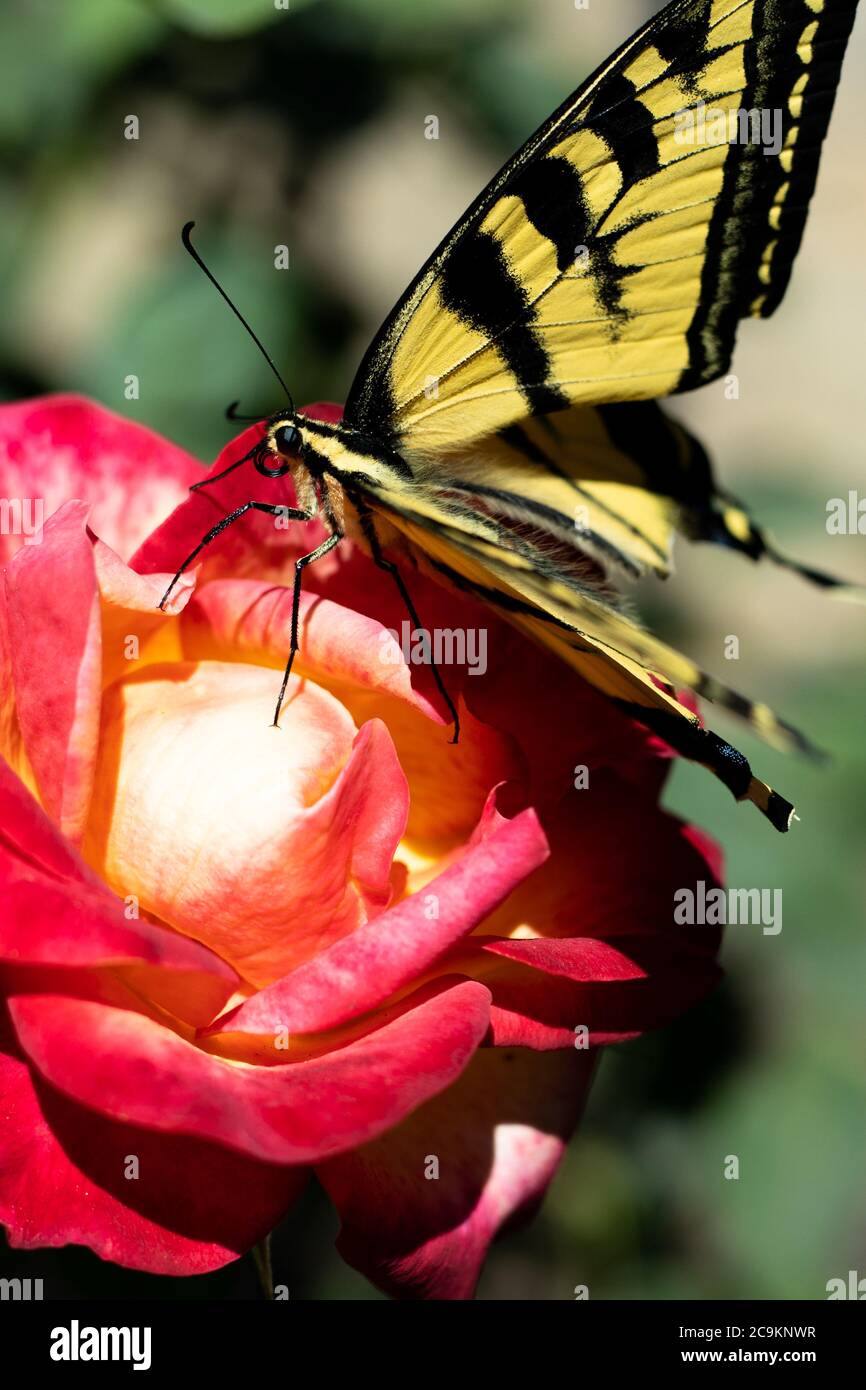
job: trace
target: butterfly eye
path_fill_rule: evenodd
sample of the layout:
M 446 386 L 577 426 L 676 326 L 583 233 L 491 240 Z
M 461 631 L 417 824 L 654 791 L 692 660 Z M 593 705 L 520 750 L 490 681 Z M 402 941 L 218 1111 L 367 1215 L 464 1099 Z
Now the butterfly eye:
M 272 437 L 274 445 L 278 452 L 283 455 L 293 455 L 297 452 L 300 441 L 300 432 L 293 425 L 282 425 L 275 430 Z
M 254 460 L 255 468 L 266 477 L 275 478 L 285 475 L 290 469 L 289 459 L 297 457 L 301 440 L 300 431 L 292 425 L 281 425 L 274 430 L 270 437 L 270 446 Z

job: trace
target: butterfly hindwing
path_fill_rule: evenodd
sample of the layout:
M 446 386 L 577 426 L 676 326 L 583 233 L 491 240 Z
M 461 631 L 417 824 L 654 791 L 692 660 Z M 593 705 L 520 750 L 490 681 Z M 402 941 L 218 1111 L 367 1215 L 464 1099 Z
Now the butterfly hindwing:
M 687 686 L 745 719 L 766 739 L 781 749 L 816 752 L 797 732 L 777 719 L 767 707 L 751 702 L 708 677 L 688 659 L 646 633 L 625 615 L 607 607 L 589 587 L 550 578 L 543 555 L 524 537 L 516 547 L 496 537 L 494 521 L 478 524 L 477 519 L 449 510 L 438 513 L 435 502 L 419 495 L 411 508 L 390 509 L 384 497 L 379 498 L 379 509 L 410 543 L 422 567 L 499 611 L 508 621 L 554 653 L 629 715 L 648 726 L 682 755 L 707 767 L 740 799 L 752 800 L 780 830 L 788 830 L 794 808 L 753 773 L 744 755 L 701 723 L 676 697 L 674 686 Z
M 755 560 L 766 557 L 839 596 L 864 601 L 864 591 L 781 554 L 739 500 L 717 486 L 706 450 L 682 423 L 670 417 L 655 400 L 593 406 L 575 406 L 551 416 L 530 417 L 468 447 L 437 459 L 435 467 L 421 473 L 444 492 L 456 487 L 462 495 L 504 515 L 537 518 L 538 527 L 595 556 L 603 567 L 617 569 L 634 578 L 649 570 L 664 578 L 672 571 L 671 549 L 675 532 L 694 542 L 716 543 Z

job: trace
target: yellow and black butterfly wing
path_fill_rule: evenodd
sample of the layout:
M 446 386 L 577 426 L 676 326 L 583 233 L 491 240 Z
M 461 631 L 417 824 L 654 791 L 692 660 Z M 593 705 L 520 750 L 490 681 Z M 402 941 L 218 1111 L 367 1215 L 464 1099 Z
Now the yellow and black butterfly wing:
M 753 775 L 744 757 L 696 721 L 673 692 L 684 684 L 732 709 L 781 747 L 805 743 L 767 710 L 728 691 L 630 621 L 606 586 L 608 570 L 668 572 L 672 531 L 779 558 L 739 505 L 716 489 L 704 452 L 653 400 L 710 381 L 727 370 L 740 318 L 769 315 L 782 299 L 805 222 L 857 0 L 673 0 L 557 111 L 493 180 L 421 270 L 368 349 L 347 401 L 345 422 L 406 461 L 413 479 L 394 485 L 377 469 L 355 471 L 357 482 L 437 574 L 487 600 L 689 758 L 706 764 L 740 797 L 754 800 L 780 829 L 786 829 L 793 809 Z M 706 116 L 740 132 L 741 111 L 783 122 L 780 146 L 707 138 Z
M 673 0 L 542 126 L 491 183 L 436 251 L 384 324 L 363 362 L 346 403 L 346 421 L 399 450 L 408 461 L 431 459 L 525 419 L 575 405 L 651 399 L 706 383 L 727 370 L 741 317 L 771 314 L 784 294 L 806 217 L 857 0 Z M 736 127 L 740 112 L 780 112 L 783 144 L 777 153 L 750 142 L 714 143 L 713 128 L 696 120 L 700 113 L 726 112 Z

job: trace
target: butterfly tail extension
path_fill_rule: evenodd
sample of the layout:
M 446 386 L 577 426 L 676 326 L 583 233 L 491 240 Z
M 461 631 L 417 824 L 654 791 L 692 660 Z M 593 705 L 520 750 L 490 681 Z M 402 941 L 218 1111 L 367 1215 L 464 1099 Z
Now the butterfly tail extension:
M 624 714 L 642 724 L 684 758 L 705 767 L 725 785 L 737 801 L 751 801 L 779 832 L 787 832 L 795 816 L 794 806 L 754 773 L 744 753 L 702 724 L 699 718 L 678 701 L 672 691 L 664 689 L 658 677 L 620 656 L 615 664 L 615 679 L 603 652 L 592 648 L 577 634 L 547 634 L 538 619 L 521 625 L 611 700 Z M 779 746 L 793 746 L 817 755 L 804 737 L 776 718 L 766 706 L 759 706 L 722 687 L 713 690 L 720 704 L 745 718 L 760 735 Z M 713 688 L 716 684 L 705 676 L 692 685 L 699 694 L 702 686 Z
M 756 806 L 779 832 L 786 833 L 796 818 L 795 806 L 753 774 L 749 762 L 741 752 L 695 720 L 690 722 L 665 711 L 649 710 L 645 706 L 619 701 L 619 707 L 666 742 L 681 756 L 704 766 L 722 781 L 738 801 L 747 800 Z
M 614 665 L 615 677 L 602 649 L 593 649 L 581 635 L 545 633 L 538 620 L 525 625 L 528 631 L 609 698 L 625 714 L 643 724 L 687 760 L 698 763 L 714 774 L 728 789 L 737 801 L 748 801 L 755 805 L 779 831 L 787 832 L 795 815 L 795 807 L 753 772 L 747 758 L 739 749 L 702 724 L 700 719 L 678 701 L 672 690 L 664 688 L 658 676 L 620 654 Z M 717 703 L 746 720 L 765 740 L 781 748 L 793 747 L 822 757 L 800 733 L 778 719 L 767 706 L 756 705 L 699 673 L 690 686 L 698 695 L 711 689 Z
M 707 541 L 732 548 L 756 561 L 767 559 L 779 567 L 789 571 L 841 601 L 866 604 L 866 587 L 846 581 L 785 554 L 752 519 L 747 510 L 736 498 L 717 496 L 718 506 L 699 517 L 689 517 L 687 533 L 695 541 Z
M 692 543 L 707 543 L 730 549 L 756 562 L 766 559 L 839 599 L 866 604 L 866 588 L 829 574 L 784 553 L 773 542 L 742 501 L 717 485 L 711 461 L 703 445 L 680 421 L 671 417 L 658 402 L 627 402 L 594 407 L 578 407 L 544 422 L 544 439 L 539 432 L 531 445 L 534 459 L 548 475 L 552 469 L 572 486 L 575 504 L 578 490 L 604 502 L 610 525 L 624 527 L 645 546 L 651 542 L 654 522 L 656 539 L 675 530 Z M 669 549 L 665 548 L 651 568 L 663 578 L 669 571 Z M 513 429 L 511 437 L 528 449 L 527 426 L 521 433 Z M 635 547 L 633 559 L 641 558 Z

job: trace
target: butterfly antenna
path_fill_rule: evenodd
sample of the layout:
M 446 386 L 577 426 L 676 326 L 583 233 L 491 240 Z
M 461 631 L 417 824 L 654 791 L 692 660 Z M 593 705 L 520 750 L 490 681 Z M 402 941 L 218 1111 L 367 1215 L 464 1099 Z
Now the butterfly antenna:
M 225 419 L 232 421 L 250 422 L 254 423 L 266 418 L 269 412 L 263 411 L 255 415 L 242 415 L 238 413 L 239 401 L 234 401 L 225 409 Z
M 256 333 L 219 283 L 191 242 L 191 231 L 196 223 L 190 220 L 183 228 L 181 236 L 185 248 L 214 286 L 255 343 L 285 392 L 293 413 L 295 409 L 292 397 L 288 387 L 273 360 Z

